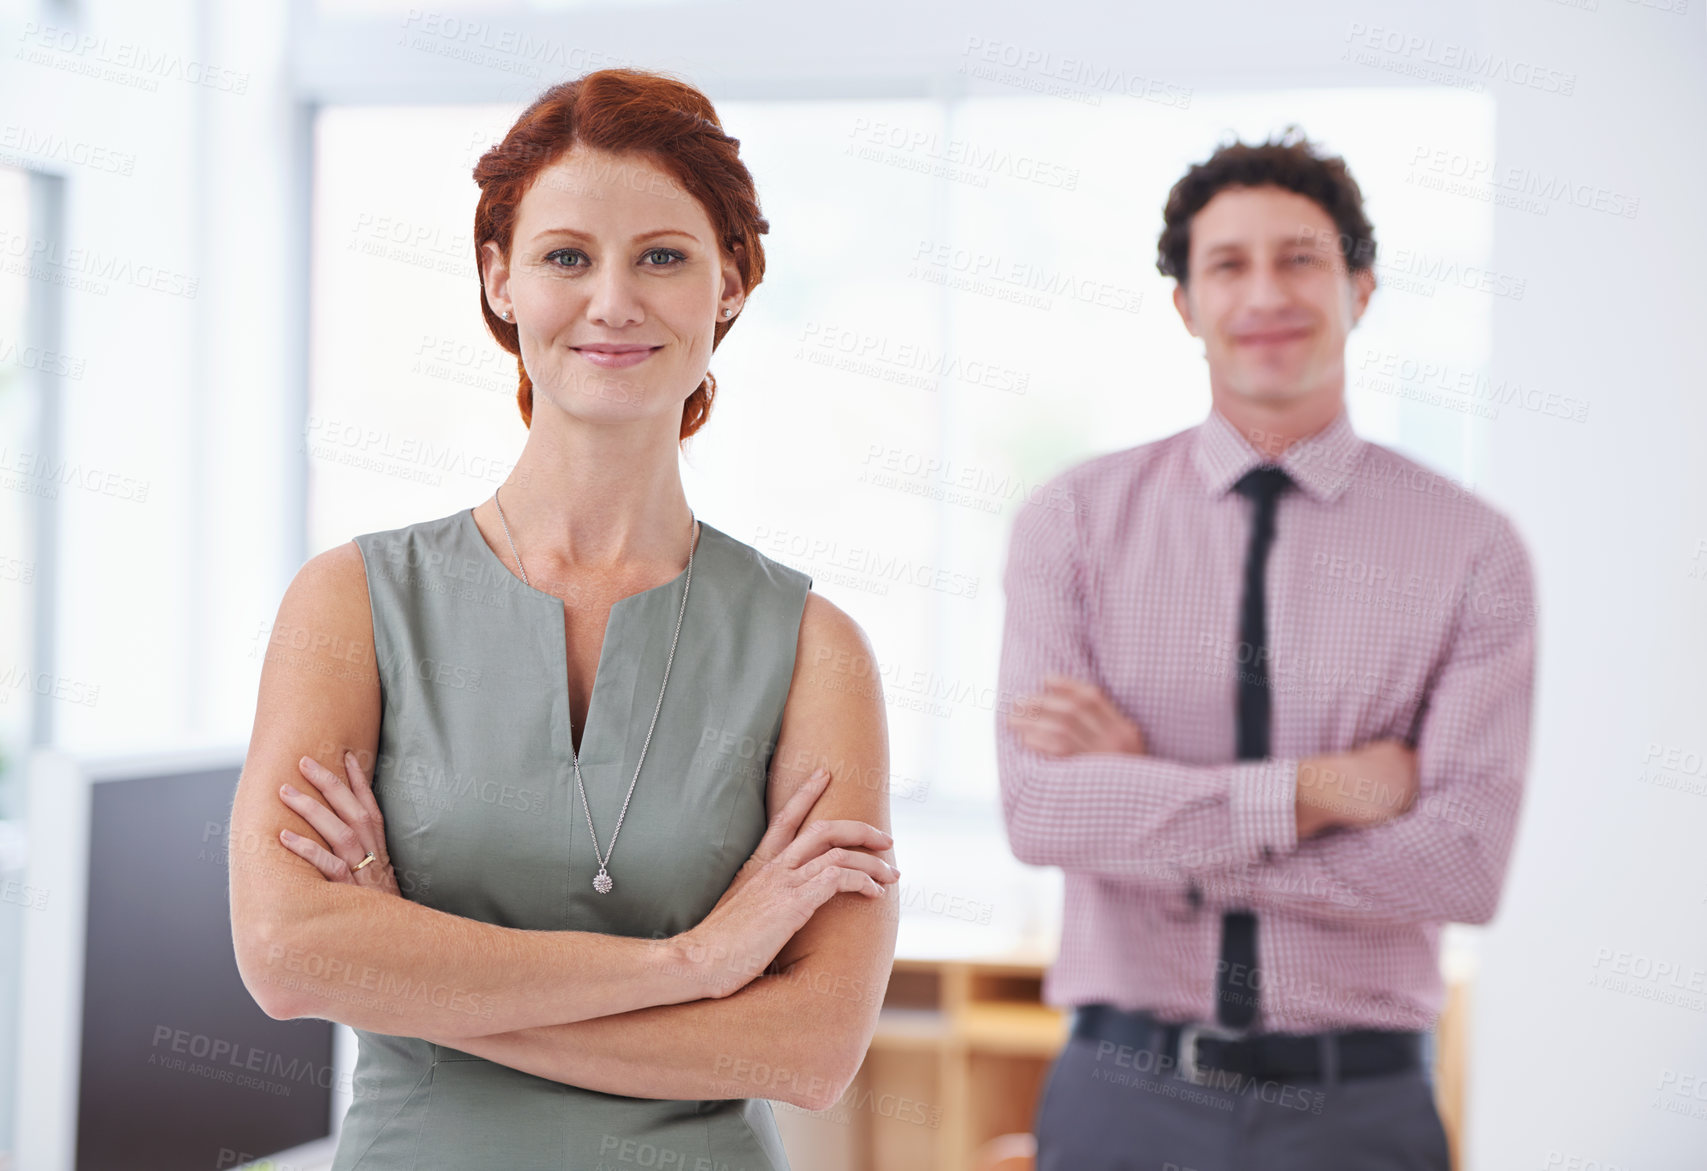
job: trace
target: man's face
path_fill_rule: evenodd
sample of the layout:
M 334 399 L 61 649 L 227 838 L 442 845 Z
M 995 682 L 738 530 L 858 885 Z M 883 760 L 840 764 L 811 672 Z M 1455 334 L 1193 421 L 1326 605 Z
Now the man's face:
M 1277 407 L 1302 398 L 1343 392 L 1344 354 L 1347 335 L 1364 310 L 1375 285 L 1372 272 L 1349 273 L 1333 220 L 1314 200 L 1275 186 L 1226 188 L 1216 194 L 1192 219 L 1186 284 L 1175 288 L 1174 301 L 1189 331 L 1203 340 L 1213 386 L 1218 393 Z

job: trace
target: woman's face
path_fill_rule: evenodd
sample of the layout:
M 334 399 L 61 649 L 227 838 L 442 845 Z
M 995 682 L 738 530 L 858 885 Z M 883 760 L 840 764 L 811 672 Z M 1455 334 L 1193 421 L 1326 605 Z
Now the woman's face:
M 710 362 L 714 327 L 726 307 L 739 311 L 743 294 L 736 262 L 721 251 L 705 208 L 671 176 L 638 154 L 613 154 L 577 145 L 561 160 L 542 171 L 521 200 L 508 259 L 491 243 L 484 245 L 484 280 L 488 301 L 501 315 L 508 309 L 518 329 L 522 359 L 534 387 L 534 419 L 552 408 L 591 423 L 622 423 L 648 418 L 667 423 L 674 439 L 684 401 L 703 380 Z

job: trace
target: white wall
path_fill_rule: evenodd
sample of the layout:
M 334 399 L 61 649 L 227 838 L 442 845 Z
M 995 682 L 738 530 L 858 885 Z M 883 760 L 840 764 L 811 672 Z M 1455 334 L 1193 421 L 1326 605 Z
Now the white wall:
M 1529 796 L 1505 901 L 1484 946 L 1476 1015 L 1472 1148 L 1479 1168 L 1571 1166 L 1569 1159 L 1640 1170 L 1707 1166 L 1707 1117 L 1669 1113 L 1668 1104 L 1707 1110 L 1707 1100 L 1675 1091 L 1684 1078 L 1707 1078 L 1707 881 L 1701 864 L 1706 826 L 1707 677 L 1699 663 L 1707 642 L 1707 386 L 1699 337 L 1707 302 L 1699 272 L 1707 251 L 1701 208 L 1707 185 L 1707 14 L 1699 0 L 1683 15 L 1624 0 L 1600 0 L 1595 12 L 1545 3 L 1499 6 L 1488 39 L 1580 74 L 1574 95 L 1502 93 L 1498 130 L 1499 160 L 1639 197 L 1635 219 L 1576 209 L 1499 216 L 1495 267 L 1527 277 L 1525 298 L 1497 309 L 1494 358 L 1500 373 L 1591 400 L 1587 427 L 1560 427 L 1529 417 L 1492 430 L 1490 493 L 1514 513 L 1531 545 L 1539 577 L 1541 679 Z M 1666 963 L 1680 974 L 1602 987 L 1595 978 L 1645 972 Z M 1696 754 L 1692 777 L 1663 763 L 1669 750 Z

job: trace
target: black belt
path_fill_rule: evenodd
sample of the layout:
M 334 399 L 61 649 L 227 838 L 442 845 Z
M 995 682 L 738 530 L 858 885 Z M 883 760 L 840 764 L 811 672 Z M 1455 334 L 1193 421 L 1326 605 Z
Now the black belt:
M 1212 1024 L 1162 1022 L 1145 1011 L 1130 1012 L 1105 1003 L 1078 1006 L 1071 1031 L 1075 1038 L 1091 1039 L 1157 1055 L 1159 1073 L 1177 1070 L 1190 1081 L 1198 1083 L 1200 1071 L 1214 1070 L 1275 1081 L 1323 1081 L 1325 1061 L 1333 1063 L 1339 1078 L 1355 1078 L 1398 1072 L 1421 1065 L 1423 1034 L 1415 1031 L 1351 1030 L 1312 1034 L 1258 1033 L 1231 1039 Z

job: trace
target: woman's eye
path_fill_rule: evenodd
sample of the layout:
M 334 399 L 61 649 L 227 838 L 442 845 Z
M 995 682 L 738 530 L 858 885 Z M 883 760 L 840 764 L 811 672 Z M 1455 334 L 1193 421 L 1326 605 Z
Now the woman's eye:
M 589 262 L 584 253 L 577 249 L 559 249 L 547 254 L 544 259 L 550 264 L 563 268 L 586 267 Z M 643 255 L 651 267 L 663 267 L 686 259 L 685 255 L 674 249 L 660 247 L 648 250 Z

